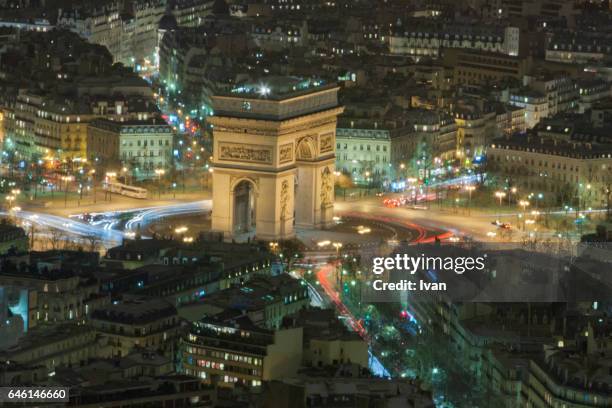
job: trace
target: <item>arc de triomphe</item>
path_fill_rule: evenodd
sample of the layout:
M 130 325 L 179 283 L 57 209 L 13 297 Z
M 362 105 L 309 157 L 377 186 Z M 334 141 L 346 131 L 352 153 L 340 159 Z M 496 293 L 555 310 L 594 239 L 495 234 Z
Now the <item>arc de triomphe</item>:
M 309 228 L 322 228 L 332 224 L 334 195 L 335 143 L 337 117 L 344 109 L 338 105 L 338 86 L 290 77 L 273 77 L 260 83 L 243 85 L 229 94 L 213 97 L 214 115 L 209 122 L 213 125 L 213 201 L 212 230 L 223 232 L 225 240 L 255 231 L 257 239 L 272 240 L 295 237 L 294 226 Z

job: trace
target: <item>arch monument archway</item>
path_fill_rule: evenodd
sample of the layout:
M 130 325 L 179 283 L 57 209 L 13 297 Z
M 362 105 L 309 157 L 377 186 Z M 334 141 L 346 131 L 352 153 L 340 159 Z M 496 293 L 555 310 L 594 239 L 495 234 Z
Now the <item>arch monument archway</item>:
M 253 225 L 256 238 L 270 240 L 293 238 L 296 226 L 307 228 L 324 228 L 333 222 L 335 151 L 336 145 L 335 138 L 337 117 L 344 109 L 338 105 L 336 84 L 322 85 L 313 81 L 294 78 L 268 78 L 265 83 L 244 85 L 233 93 L 213 97 L 215 115 L 209 120 L 213 127 L 213 202 L 212 229 L 223 232 L 225 239 L 234 238 L 242 232 L 252 232 Z M 246 203 L 251 212 L 245 210 Z

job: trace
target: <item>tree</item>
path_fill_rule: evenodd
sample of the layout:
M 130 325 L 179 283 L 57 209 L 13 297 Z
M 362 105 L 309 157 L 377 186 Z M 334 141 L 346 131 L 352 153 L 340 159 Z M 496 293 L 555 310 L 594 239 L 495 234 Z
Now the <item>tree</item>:
M 94 252 L 98 251 L 101 240 L 98 236 L 94 234 L 89 234 L 91 235 L 87 235 L 84 239 L 87 245 L 87 247 L 88 251 L 93 252 Z
M 410 161 L 410 165 L 413 171 L 415 176 L 427 180 L 429 171 L 433 165 L 432 147 L 430 142 L 424 137 L 419 141 L 417 141 L 413 155 Z
M 564 205 L 574 205 L 575 197 L 577 197 L 578 193 L 577 189 L 575 185 L 570 183 L 565 183 L 560 189 L 557 195 L 558 204 L 563 206 Z
M 49 239 L 48 241 L 50 245 L 52 250 L 56 250 L 60 249 L 66 238 L 64 232 L 58 229 L 51 228 L 48 232 Z

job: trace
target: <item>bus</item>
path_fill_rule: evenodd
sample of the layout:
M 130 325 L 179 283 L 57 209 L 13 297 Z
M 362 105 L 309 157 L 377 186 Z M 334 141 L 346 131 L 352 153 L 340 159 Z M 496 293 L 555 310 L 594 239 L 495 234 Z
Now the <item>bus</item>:
M 116 182 L 108 182 L 103 184 L 103 188 L 107 191 L 121 195 L 134 198 L 141 199 L 147 199 L 147 190 L 139 187 L 131 186 Z

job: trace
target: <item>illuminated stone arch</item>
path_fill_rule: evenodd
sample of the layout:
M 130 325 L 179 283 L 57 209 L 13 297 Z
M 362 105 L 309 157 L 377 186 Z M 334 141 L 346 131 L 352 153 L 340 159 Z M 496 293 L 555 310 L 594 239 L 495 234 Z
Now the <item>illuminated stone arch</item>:
M 288 239 L 295 236 L 295 227 L 314 228 L 323 228 L 333 224 L 333 176 L 331 180 L 331 194 L 329 184 L 335 161 L 335 136 L 337 117 L 343 110 L 338 104 L 337 97 L 338 88 L 333 86 L 315 88 L 310 92 L 303 91 L 273 96 L 269 93 L 242 95 L 237 93 L 213 97 L 215 115 L 209 119 L 213 129 L 213 201 L 212 230 L 223 232 L 224 239 L 235 239 L 242 232 L 254 233 L 256 238 L 264 240 Z M 251 221 L 255 225 L 254 232 L 242 227 L 251 225 Z M 247 200 L 253 213 L 244 212 Z

